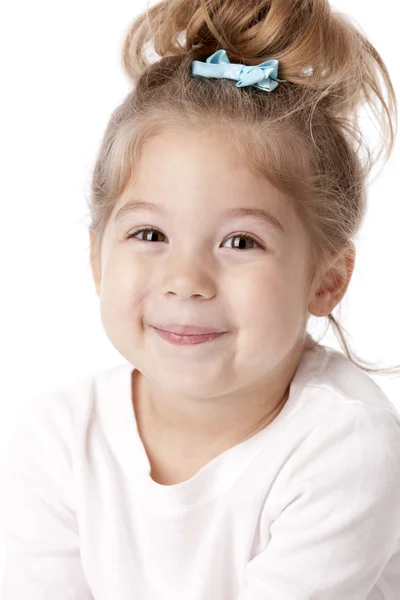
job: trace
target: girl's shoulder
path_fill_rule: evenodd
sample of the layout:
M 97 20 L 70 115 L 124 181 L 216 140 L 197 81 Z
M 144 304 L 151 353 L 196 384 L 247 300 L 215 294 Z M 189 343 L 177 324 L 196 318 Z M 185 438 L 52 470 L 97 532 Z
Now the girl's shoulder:
M 400 411 L 374 379 L 365 371 L 355 364 L 342 352 L 328 346 L 318 345 L 306 352 L 304 370 L 310 372 L 310 376 L 307 382 L 307 388 L 310 392 L 317 389 L 319 394 L 312 393 L 314 397 L 322 402 L 324 398 L 327 404 L 331 403 L 333 409 L 348 405 L 357 405 L 367 411 L 382 411 L 391 413 L 394 418 L 400 422 Z
M 113 402 L 115 409 L 118 401 L 126 401 L 130 388 L 130 375 L 133 368 L 130 364 L 126 363 L 99 370 L 85 376 L 70 380 L 68 383 L 50 388 L 43 392 L 32 397 L 26 406 L 19 423 L 19 429 L 25 428 L 46 430 L 50 437 L 60 436 L 65 437 L 80 428 L 85 428 L 94 421 L 104 419 L 103 413 Z

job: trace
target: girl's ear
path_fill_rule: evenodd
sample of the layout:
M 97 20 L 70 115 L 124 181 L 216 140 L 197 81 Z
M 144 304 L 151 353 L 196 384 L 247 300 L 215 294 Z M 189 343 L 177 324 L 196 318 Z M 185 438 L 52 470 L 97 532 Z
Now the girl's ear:
M 313 295 L 308 308 L 309 312 L 317 316 L 326 316 L 331 313 L 334 308 L 340 301 L 344 295 L 350 282 L 354 267 L 355 262 L 356 250 L 354 245 L 351 241 L 344 249 L 334 255 L 324 269 L 313 291 Z
M 89 229 L 90 241 L 90 262 L 93 280 L 95 284 L 96 292 L 98 296 L 100 295 L 101 281 L 101 274 L 100 259 L 98 253 L 96 241 L 96 237 L 92 229 Z

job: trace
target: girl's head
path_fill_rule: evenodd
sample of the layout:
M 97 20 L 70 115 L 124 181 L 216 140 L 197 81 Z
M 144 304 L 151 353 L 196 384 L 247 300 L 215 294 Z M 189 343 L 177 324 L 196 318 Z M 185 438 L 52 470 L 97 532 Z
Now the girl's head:
M 262 0 L 248 4 L 238 0 L 206 2 L 202 0 L 166 0 L 149 9 L 132 23 L 124 44 L 123 64 L 135 87 L 110 118 L 94 170 L 90 206 L 91 265 L 101 304 L 102 320 L 111 342 L 131 363 L 138 366 L 163 361 L 166 369 L 185 369 L 184 361 L 191 360 L 190 377 L 195 368 L 224 373 L 228 380 L 251 372 L 253 378 L 281 361 L 305 342 L 309 315 L 328 316 L 337 329 L 351 359 L 339 326 L 331 313 L 346 292 L 353 270 L 355 255 L 353 240 L 365 215 L 366 181 L 374 161 L 358 127 L 357 112 L 364 100 L 370 104 L 383 130 L 381 152 L 389 156 L 395 139 L 396 99 L 387 70 L 376 50 L 348 19 L 332 10 L 326 0 Z M 269 59 L 279 59 L 279 78 L 287 80 L 270 93 L 251 86 L 238 88 L 234 80 L 194 77 L 191 73 L 191 61 L 205 59 L 219 48 L 226 49 L 231 62 L 254 65 Z M 154 335 L 151 325 L 168 328 L 172 323 L 198 325 L 228 333 L 193 353 L 186 351 L 163 352 L 169 346 Z M 146 61 L 146 43 L 152 42 L 159 59 L 152 64 Z

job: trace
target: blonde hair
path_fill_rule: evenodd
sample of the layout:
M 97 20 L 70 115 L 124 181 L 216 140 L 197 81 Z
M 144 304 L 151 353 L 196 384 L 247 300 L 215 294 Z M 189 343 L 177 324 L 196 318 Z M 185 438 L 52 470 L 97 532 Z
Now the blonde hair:
M 91 223 L 89 227 L 95 236 L 98 255 L 105 226 L 116 202 L 131 181 L 144 143 L 167 128 L 187 126 L 193 131 L 218 126 L 236 148 L 251 171 L 266 178 L 289 198 L 306 229 L 310 239 L 311 281 L 320 263 L 349 244 L 359 229 L 366 211 L 366 182 L 374 163 L 380 158 L 388 159 L 393 149 L 397 127 L 397 101 L 388 71 L 379 53 L 347 17 L 331 8 L 327 0 L 166 0 L 149 7 L 129 24 L 121 60 L 134 88 L 113 112 L 106 128 L 93 172 L 89 205 Z M 253 86 L 238 88 L 235 80 L 203 78 L 191 76 L 191 62 L 205 59 L 219 48 L 225 49 L 231 62 L 253 65 L 273 58 L 279 60 L 279 78 L 287 80 L 270 93 Z M 371 109 L 380 128 L 382 141 L 375 156 L 364 140 L 358 121 L 358 109 L 363 105 Z M 349 359 L 366 371 L 382 374 L 398 370 L 368 368 L 355 361 L 343 335 L 343 327 L 330 313 L 328 319 Z M 145 53 L 151 43 L 159 59 L 151 63 Z

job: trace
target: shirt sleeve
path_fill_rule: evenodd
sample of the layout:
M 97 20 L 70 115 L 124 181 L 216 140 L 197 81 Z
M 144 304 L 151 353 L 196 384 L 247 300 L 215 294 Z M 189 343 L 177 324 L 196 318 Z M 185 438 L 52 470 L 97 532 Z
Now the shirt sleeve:
M 373 409 L 355 402 L 340 408 L 326 416 L 308 436 L 281 470 L 272 491 L 268 509 L 263 514 L 261 525 L 270 535 L 267 547 L 247 564 L 245 571 L 245 584 L 237 600 L 343 600 L 365 600 L 392 554 L 400 537 L 400 424 L 394 415 L 382 408 Z
M 9 445 L 6 461 L 2 466 L 0 495 L 1 511 L 1 528 L 6 554 L 0 596 L 2 600 L 93 600 L 80 560 L 79 538 L 77 522 L 73 509 L 72 461 L 68 441 L 70 426 L 67 408 L 58 396 L 54 395 L 36 399 L 26 410 Z

